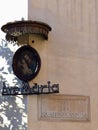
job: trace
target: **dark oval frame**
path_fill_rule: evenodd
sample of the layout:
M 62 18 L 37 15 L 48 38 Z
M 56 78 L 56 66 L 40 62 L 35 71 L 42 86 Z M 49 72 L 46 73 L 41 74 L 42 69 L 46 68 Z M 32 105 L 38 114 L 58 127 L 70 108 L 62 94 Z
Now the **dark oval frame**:
M 31 80 L 35 78 L 39 72 L 39 71 L 41 67 L 41 61 L 40 57 L 38 53 L 35 49 L 28 45 L 26 45 L 21 47 L 15 52 L 15 53 L 13 57 L 12 66 L 13 71 L 16 76 L 21 80 L 26 82 Z

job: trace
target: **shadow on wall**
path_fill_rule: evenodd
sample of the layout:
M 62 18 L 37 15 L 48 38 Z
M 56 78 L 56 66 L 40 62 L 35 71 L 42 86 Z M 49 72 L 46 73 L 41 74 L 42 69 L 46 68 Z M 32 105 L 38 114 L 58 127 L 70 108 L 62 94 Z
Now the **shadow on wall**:
M 0 75 L 3 78 L 0 81 L 0 130 L 27 130 L 27 100 L 26 96 L 2 96 L 1 91 L 2 91 L 3 83 L 2 85 L 2 80 L 6 81 L 6 83 L 7 85 L 12 87 L 13 86 L 18 86 L 19 88 L 21 81 L 17 79 L 18 78 L 14 76 L 11 65 L 12 63 L 12 59 L 14 52 L 9 48 L 7 43 L 6 42 L 2 40 L 0 44 Z M 12 46 L 14 49 L 16 45 L 14 45 Z

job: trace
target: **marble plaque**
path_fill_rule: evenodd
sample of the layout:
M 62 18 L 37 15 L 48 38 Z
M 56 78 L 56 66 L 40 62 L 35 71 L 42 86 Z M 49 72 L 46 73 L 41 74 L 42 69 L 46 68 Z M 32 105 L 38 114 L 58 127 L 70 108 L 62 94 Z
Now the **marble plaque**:
M 55 121 L 89 121 L 90 119 L 90 97 L 86 96 L 76 96 L 60 95 L 40 95 L 38 98 L 38 116 L 40 120 Z

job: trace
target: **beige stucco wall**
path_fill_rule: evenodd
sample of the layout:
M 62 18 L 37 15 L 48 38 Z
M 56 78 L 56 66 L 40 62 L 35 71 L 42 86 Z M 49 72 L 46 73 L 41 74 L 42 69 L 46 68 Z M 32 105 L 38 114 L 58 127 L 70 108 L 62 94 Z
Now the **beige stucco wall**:
M 36 48 L 40 55 L 41 56 L 42 64 L 40 72 L 37 77 L 32 81 L 41 84 L 45 84 L 49 79 L 53 83 L 60 83 L 60 94 L 73 95 L 81 95 L 90 96 L 91 116 L 91 121 L 87 122 L 55 122 L 39 121 L 37 117 L 38 110 L 37 109 L 37 96 L 28 96 L 28 130 L 66 130 L 98 130 L 98 0 L 29 0 L 28 5 L 28 20 L 36 20 L 40 21 L 45 22 L 51 26 L 53 30 L 49 33 L 49 37 L 48 41 L 39 41 L 31 45 Z

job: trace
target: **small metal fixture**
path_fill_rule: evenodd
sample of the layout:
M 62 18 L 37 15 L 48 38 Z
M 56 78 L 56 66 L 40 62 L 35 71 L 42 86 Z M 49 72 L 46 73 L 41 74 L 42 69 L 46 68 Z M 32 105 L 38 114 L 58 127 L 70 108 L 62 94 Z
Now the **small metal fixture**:
M 21 21 L 9 22 L 1 27 L 1 30 L 6 33 L 6 40 L 9 42 L 17 42 L 19 44 L 18 40 L 19 41 L 22 41 L 19 39 L 22 39 L 23 42 L 20 44 L 25 44 L 25 41 L 24 43 L 23 38 L 25 39 L 25 38 L 29 39 L 27 38 L 31 35 L 37 35 L 42 36 L 40 37 L 46 40 L 48 40 L 48 34 L 50 30 L 51 32 L 51 28 L 48 24 L 38 21 L 33 21 L 29 20 L 25 21 L 27 20 L 23 20 Z

